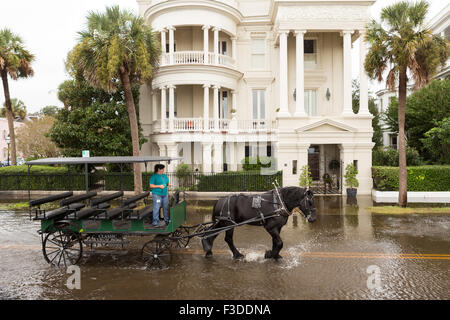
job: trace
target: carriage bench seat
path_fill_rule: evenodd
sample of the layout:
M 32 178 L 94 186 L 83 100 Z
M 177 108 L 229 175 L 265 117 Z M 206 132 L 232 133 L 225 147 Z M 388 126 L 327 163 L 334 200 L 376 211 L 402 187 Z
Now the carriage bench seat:
M 68 215 L 77 211 L 85 207 L 85 204 L 81 203 L 74 203 L 65 207 L 56 209 L 48 212 L 43 215 L 41 215 L 36 219 L 41 220 L 60 220 L 67 216 Z
M 153 210 L 153 205 L 145 207 L 142 209 L 133 211 L 130 216 L 130 220 L 138 220 L 140 221 L 152 216 Z
M 103 213 L 110 207 L 110 203 L 102 203 L 97 206 L 84 209 L 71 216 L 70 218 L 78 220 L 87 219 Z

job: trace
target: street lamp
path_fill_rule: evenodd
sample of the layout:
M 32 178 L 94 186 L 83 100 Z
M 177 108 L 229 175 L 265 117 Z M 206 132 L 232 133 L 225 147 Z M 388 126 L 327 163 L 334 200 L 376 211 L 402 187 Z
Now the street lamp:
M 8 148 L 7 166 L 11 165 L 10 164 L 10 151 L 9 153 L 10 148 L 9 150 L 10 144 L 10 135 L 8 134 L 7 138 L 6 136 L 6 141 Z

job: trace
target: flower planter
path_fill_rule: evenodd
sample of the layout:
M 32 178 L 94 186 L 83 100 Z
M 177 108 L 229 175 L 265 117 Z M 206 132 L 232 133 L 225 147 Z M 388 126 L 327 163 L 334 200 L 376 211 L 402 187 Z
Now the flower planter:
M 350 197 L 356 197 L 357 193 L 357 189 L 351 188 L 347 188 L 347 196 Z

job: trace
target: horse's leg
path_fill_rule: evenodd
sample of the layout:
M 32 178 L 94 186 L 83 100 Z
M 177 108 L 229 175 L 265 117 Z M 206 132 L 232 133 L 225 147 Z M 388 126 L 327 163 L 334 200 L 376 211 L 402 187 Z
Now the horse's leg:
M 213 256 L 212 249 L 214 241 L 218 235 L 219 234 L 217 234 L 210 237 L 202 239 L 202 244 L 203 248 L 206 253 L 205 257 L 208 258 L 212 257 Z M 210 231 L 214 232 L 215 229 L 223 226 L 221 222 L 218 223 L 218 224 L 208 231 Z
M 265 255 L 266 260 L 267 259 L 271 259 L 272 258 L 277 260 L 282 258 L 279 254 L 279 253 L 283 247 L 283 242 L 280 236 L 281 227 L 276 227 L 266 231 L 268 231 L 268 232 L 272 237 L 273 246 L 271 251 L 267 251 Z
M 219 235 L 215 235 L 204 239 L 202 239 L 202 245 L 205 252 L 206 252 L 205 257 L 205 258 L 209 258 L 213 256 L 212 250 L 214 239 Z
M 233 258 L 237 260 L 238 259 L 242 259 L 245 257 L 235 248 L 233 240 L 234 228 L 227 231 L 226 232 L 225 240 L 233 254 Z

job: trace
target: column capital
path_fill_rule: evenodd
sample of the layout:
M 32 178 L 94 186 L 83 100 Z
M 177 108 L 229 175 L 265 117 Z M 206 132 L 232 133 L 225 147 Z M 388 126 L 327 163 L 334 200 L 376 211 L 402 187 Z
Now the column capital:
M 202 28 L 202 30 L 208 30 L 212 27 L 209 25 L 203 25 Z
M 282 29 L 284 30 L 278 30 L 278 32 L 276 32 L 280 35 L 283 34 L 287 34 L 286 35 L 290 33 L 290 30 L 286 30 Z
M 174 31 L 177 29 L 173 26 L 169 26 L 165 28 L 170 31 Z
M 213 88 L 217 90 L 221 89 L 221 86 L 219 85 L 213 85 Z
M 236 95 L 237 93 L 237 91 L 236 90 L 232 90 L 229 92 L 233 95 Z
M 176 86 L 171 84 L 166 87 L 169 89 L 176 89 Z
M 237 40 L 237 36 L 235 35 L 234 35 L 230 37 L 231 42 L 232 41 L 236 41 Z
M 166 90 L 167 88 L 167 86 L 161 86 L 160 85 L 159 90 Z
M 207 83 L 205 83 L 205 85 L 204 83 L 202 87 L 206 89 L 206 88 L 210 88 L 211 86 L 211 84 Z
M 367 30 L 365 29 L 359 29 L 358 31 L 360 35 L 366 34 Z
M 342 30 L 340 33 L 341 36 L 350 35 L 351 35 L 356 31 L 354 30 Z
M 221 28 L 217 27 L 213 27 L 213 31 L 215 31 L 220 32 L 221 30 Z
M 299 35 L 303 35 L 307 33 L 307 30 L 294 30 L 294 34 L 297 36 Z
M 160 33 L 166 33 L 168 31 L 167 28 L 162 28 L 158 30 Z

